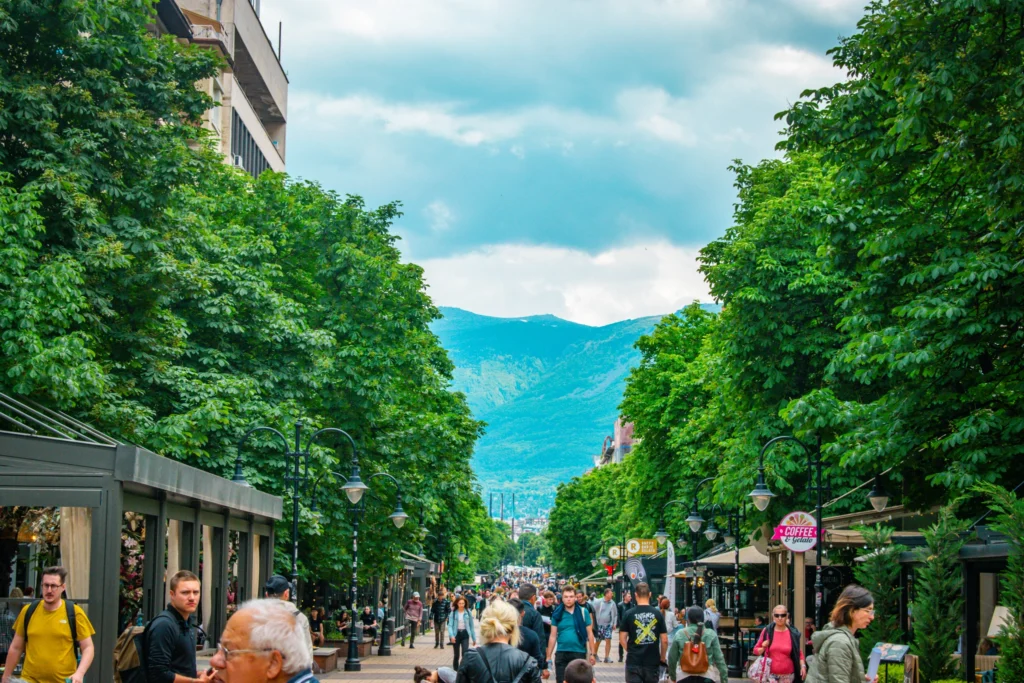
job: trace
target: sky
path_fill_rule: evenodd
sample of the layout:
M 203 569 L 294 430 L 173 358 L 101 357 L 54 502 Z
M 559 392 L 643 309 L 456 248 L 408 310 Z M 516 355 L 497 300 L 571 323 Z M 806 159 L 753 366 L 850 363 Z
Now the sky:
M 674 311 L 693 301 L 712 301 L 696 260 L 700 248 L 729 228 L 736 194 L 729 166 L 736 158 L 750 164 L 774 155 L 782 123 L 773 119 L 805 90 L 844 80 L 825 52 L 854 30 L 866 0 L 262 0 L 262 22 L 276 44 L 278 22 L 283 22 L 282 62 L 290 80 L 286 164 L 291 175 L 314 180 L 339 193 L 361 195 L 370 207 L 399 199 L 405 212 L 395 225 L 404 259 L 421 265 L 434 303 L 504 317 L 549 314 L 591 325 Z

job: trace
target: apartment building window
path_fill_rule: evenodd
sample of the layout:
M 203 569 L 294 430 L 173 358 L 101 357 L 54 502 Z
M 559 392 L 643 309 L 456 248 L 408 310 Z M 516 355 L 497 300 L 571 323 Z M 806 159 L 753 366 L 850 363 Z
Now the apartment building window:
M 231 146 L 231 154 L 236 164 L 240 166 L 256 179 L 264 171 L 269 169 L 270 165 L 258 146 L 236 110 L 232 109 Z

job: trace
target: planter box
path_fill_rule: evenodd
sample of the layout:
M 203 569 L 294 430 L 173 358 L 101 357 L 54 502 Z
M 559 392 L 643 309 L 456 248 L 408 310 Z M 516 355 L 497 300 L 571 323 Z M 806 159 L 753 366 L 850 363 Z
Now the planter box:
M 327 673 L 337 669 L 337 665 L 339 649 L 334 647 L 315 648 L 313 654 L 314 662 L 319 668 L 320 672 Z

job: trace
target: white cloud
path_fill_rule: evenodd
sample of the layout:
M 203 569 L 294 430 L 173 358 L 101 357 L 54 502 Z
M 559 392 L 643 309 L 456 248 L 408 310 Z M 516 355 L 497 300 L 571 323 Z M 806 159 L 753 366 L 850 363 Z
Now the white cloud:
M 437 232 L 441 232 L 450 228 L 455 219 L 455 214 L 447 204 L 440 200 L 435 200 L 427 205 L 424 210 L 426 216 L 432 231 Z
M 633 142 L 667 143 L 677 148 L 710 147 L 725 142 L 747 143 L 756 138 L 770 151 L 773 131 L 778 127 L 770 117 L 805 88 L 833 83 L 842 76 L 826 58 L 792 46 L 754 45 L 731 55 L 720 64 L 718 72 L 687 96 L 676 97 L 660 86 L 629 87 L 608 94 L 609 108 L 592 112 L 544 103 L 507 109 L 485 110 L 465 102 L 437 101 L 415 102 L 389 102 L 375 96 L 362 94 L 335 96 L 314 92 L 293 92 L 290 104 L 293 125 L 329 133 L 327 139 L 339 140 L 364 125 L 388 135 L 419 135 L 444 140 L 458 146 L 483 148 L 494 153 L 493 145 L 512 142 L 507 151 L 522 160 L 530 146 L 555 148 L 569 154 L 578 141 L 624 147 Z M 752 122 L 759 127 L 753 134 L 748 129 Z
M 625 319 L 672 312 L 696 300 L 708 302 L 710 297 L 706 282 L 697 270 L 698 249 L 678 246 L 665 241 L 652 241 L 607 250 L 594 255 L 578 250 L 560 247 L 514 244 L 497 244 L 460 255 L 421 261 L 432 298 L 438 304 L 458 307 L 488 315 L 511 317 L 548 313 L 584 324 L 601 325 Z
M 350 44 L 407 48 L 422 45 L 442 45 L 455 49 L 464 46 L 510 47 L 546 51 L 546 47 L 595 39 L 600 42 L 620 36 L 625 32 L 644 33 L 653 29 L 696 32 L 716 23 L 723 23 L 749 7 L 743 0 L 660 0 L 656 2 L 637 2 L 633 0 L 565 0 L 556 4 L 546 0 L 345 0 L 263 0 L 264 26 L 275 26 L 278 21 L 285 21 L 285 36 L 302 36 L 302 42 L 293 49 L 319 50 Z

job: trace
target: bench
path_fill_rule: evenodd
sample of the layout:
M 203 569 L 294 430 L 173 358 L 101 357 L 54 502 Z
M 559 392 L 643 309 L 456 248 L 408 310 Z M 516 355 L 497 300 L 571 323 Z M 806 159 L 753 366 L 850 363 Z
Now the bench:
M 313 658 L 316 665 L 321 673 L 327 673 L 336 670 L 337 666 L 339 650 L 338 648 L 332 648 L 322 647 L 313 650 Z

